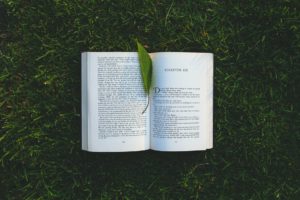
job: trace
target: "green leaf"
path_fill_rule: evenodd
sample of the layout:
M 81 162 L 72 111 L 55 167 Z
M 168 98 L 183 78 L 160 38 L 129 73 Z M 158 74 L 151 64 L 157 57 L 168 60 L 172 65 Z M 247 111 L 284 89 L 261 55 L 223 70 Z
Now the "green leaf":
M 149 94 L 151 84 L 152 76 L 152 61 L 148 53 L 144 47 L 136 40 L 138 51 L 138 56 L 141 69 L 142 78 L 144 83 L 144 87 L 145 91 Z

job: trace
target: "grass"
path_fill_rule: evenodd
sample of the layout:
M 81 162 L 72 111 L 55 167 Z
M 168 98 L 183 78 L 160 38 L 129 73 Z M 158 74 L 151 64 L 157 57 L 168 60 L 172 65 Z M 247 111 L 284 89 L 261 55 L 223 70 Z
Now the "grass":
M 263 199 L 299 199 L 300 172 L 299 143 L 300 122 L 299 118 L 300 44 L 300 5 L 298 1 L 249 1 L 245 2 L 204 0 L 200 1 L 53 1 L 19 1 L 5 0 L 0 2 L 0 172 L 0 199 Z M 203 152 L 175 153 L 162 153 L 151 151 L 135 153 L 89 153 L 81 151 L 80 124 L 80 52 L 85 51 L 135 51 L 135 37 L 149 47 L 147 51 L 188 51 L 213 52 L 215 65 L 214 126 L 214 149 Z

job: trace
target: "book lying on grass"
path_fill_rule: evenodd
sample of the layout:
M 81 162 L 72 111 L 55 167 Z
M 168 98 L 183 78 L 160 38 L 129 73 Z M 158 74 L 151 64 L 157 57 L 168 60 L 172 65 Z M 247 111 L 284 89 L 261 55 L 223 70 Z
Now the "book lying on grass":
M 94 152 L 118 152 L 151 150 L 164 151 L 191 151 L 211 149 L 213 145 L 213 53 L 160 52 L 150 54 L 153 66 L 151 87 L 149 96 L 144 90 L 137 53 L 133 52 L 83 52 L 82 57 L 82 150 Z M 149 100 L 149 107 L 143 112 L 147 106 Z

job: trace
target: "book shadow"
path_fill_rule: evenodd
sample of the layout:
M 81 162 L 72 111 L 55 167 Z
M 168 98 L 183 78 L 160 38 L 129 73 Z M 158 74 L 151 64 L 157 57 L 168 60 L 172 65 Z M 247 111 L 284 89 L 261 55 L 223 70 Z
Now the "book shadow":
M 103 184 L 98 180 L 100 179 L 107 182 L 111 181 L 122 180 L 122 177 L 130 180 L 131 183 L 140 183 L 141 179 L 147 179 L 144 184 L 148 184 L 147 188 L 156 181 L 170 183 L 170 181 L 176 182 L 184 177 L 188 174 L 201 173 L 201 174 L 210 173 L 212 169 L 211 166 L 207 158 L 210 150 L 204 151 L 182 152 L 160 152 L 149 150 L 148 151 L 117 153 L 91 153 L 82 151 L 82 159 L 83 157 L 82 168 L 87 174 L 87 176 L 92 175 L 91 179 L 100 184 Z

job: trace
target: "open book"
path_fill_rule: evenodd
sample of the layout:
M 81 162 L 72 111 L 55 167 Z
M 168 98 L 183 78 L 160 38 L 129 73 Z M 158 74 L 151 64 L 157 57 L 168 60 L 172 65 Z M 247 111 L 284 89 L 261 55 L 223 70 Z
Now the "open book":
M 137 53 L 133 52 L 83 52 L 82 57 L 82 150 L 97 152 L 115 152 L 152 150 L 165 151 L 188 151 L 205 150 L 213 147 L 213 53 L 159 52 L 150 54 L 153 66 L 152 81 L 149 97 L 144 90 Z M 149 99 L 149 108 L 143 113 L 147 105 Z

